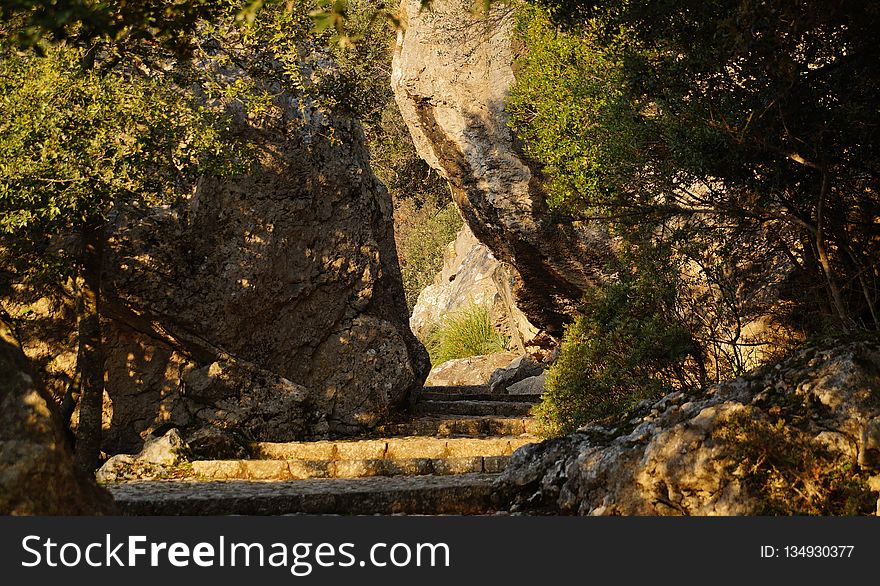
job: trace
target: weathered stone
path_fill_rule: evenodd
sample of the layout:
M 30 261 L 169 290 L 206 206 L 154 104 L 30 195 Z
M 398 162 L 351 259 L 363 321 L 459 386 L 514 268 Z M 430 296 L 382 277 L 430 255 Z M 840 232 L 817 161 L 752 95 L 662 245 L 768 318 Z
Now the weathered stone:
M 454 198 L 473 234 L 492 251 L 497 259 L 512 264 L 515 303 L 534 324 L 557 335 L 585 292 L 600 279 L 610 250 L 608 236 L 595 225 L 556 219 L 548 210 L 538 177 L 529 167 L 507 122 L 505 102 L 514 80 L 514 62 L 516 51 L 512 37 L 513 16 L 510 8 L 499 4 L 485 17 L 474 12 L 470 0 L 434 0 L 429 10 L 423 10 L 421 0 L 404 0 L 402 8 L 407 25 L 404 33 L 399 35 L 393 63 L 392 88 L 420 156 L 451 182 Z
M 460 436 L 516 435 L 537 433 L 538 425 L 532 418 L 510 417 L 449 417 L 427 416 L 403 423 L 386 424 L 376 429 L 385 436 L 430 435 L 439 437 Z
M 236 438 L 234 434 L 212 427 L 206 427 L 198 429 L 187 436 L 186 442 L 189 447 L 194 460 L 212 460 L 241 459 L 248 457 L 248 452 L 243 442 Z
M 528 356 L 524 355 L 519 357 L 508 365 L 493 372 L 488 381 L 489 389 L 491 393 L 505 393 L 510 386 L 523 380 L 528 378 L 537 376 L 543 373 L 545 367 Z
M 384 440 L 361 440 L 363 441 L 345 442 L 340 442 L 336 444 L 336 459 L 341 460 L 357 460 L 380 459 L 385 457 L 387 450 L 387 442 Z
M 527 378 L 511 385 L 507 389 L 507 393 L 510 395 L 525 395 L 538 396 L 543 395 L 545 389 L 546 373 L 543 372 L 539 375 Z
M 191 453 L 189 447 L 183 440 L 177 429 L 171 429 L 161 436 L 152 436 L 148 437 L 141 451 L 136 455 L 118 454 L 108 459 L 97 472 L 97 480 L 103 483 L 131 479 L 162 477 L 170 472 L 173 467 L 188 461 Z
M 467 415 L 523 416 L 528 415 L 535 406 L 534 402 L 502 401 L 476 401 L 461 400 L 457 401 L 420 401 L 411 407 L 411 411 L 416 414 Z
M 431 370 L 426 382 L 426 386 L 476 386 L 485 385 L 494 371 L 510 363 L 518 355 L 513 352 L 502 352 L 494 354 L 451 360 L 438 365 Z
M 287 480 L 291 478 L 290 470 L 286 461 L 268 460 L 247 460 L 240 462 L 246 478 L 252 480 Z
M 423 339 L 442 322 L 445 316 L 477 306 L 487 308 L 494 328 L 500 333 L 510 337 L 512 344 L 524 353 L 527 343 L 537 335 L 539 330 L 533 326 L 515 304 L 510 293 L 510 269 L 494 257 L 489 249 L 478 241 L 468 227 L 464 226 L 445 252 L 443 267 L 436 277 L 434 283 L 421 292 L 410 318 L 410 326 L 414 333 Z
M 245 477 L 245 472 L 241 461 L 235 460 L 222 460 L 220 461 L 197 461 L 192 463 L 193 472 L 196 477 L 216 480 L 239 479 Z
M 77 472 L 72 453 L 53 402 L 43 389 L 6 324 L 0 321 L 0 515 L 85 515 L 111 513 L 115 510 L 110 496 L 96 485 L 93 479 Z
M 762 478 L 787 478 L 792 483 L 801 473 L 821 505 L 824 498 L 821 477 L 831 483 L 844 470 L 869 475 L 880 466 L 876 456 L 876 424 L 880 409 L 880 344 L 854 341 L 838 347 L 803 349 L 775 367 L 760 369 L 745 377 L 717 385 L 704 396 L 688 397 L 678 391 L 656 402 L 644 402 L 617 421 L 589 425 L 569 436 L 518 449 L 496 486 L 501 500 L 510 499 L 514 508 L 585 514 L 621 515 L 750 515 L 769 511 L 799 513 L 802 509 L 780 509 L 802 497 L 792 489 L 777 495 L 775 486 Z
M 137 459 L 144 462 L 165 466 L 173 466 L 179 464 L 180 462 L 188 460 L 189 448 L 176 429 L 171 429 L 159 438 L 154 436 L 147 439 L 141 452 L 138 454 Z
M 395 246 L 390 195 L 371 170 L 359 123 L 316 106 L 305 92 L 281 84 L 283 66 L 247 43 L 230 42 L 222 54 L 236 53 L 236 59 L 206 63 L 222 76 L 274 98 L 262 116 L 248 116 L 242 108 L 231 108 L 233 132 L 253 143 L 257 159 L 248 174 L 228 179 L 207 179 L 173 206 L 114 209 L 108 232 L 103 303 L 108 397 L 103 448 L 109 453 L 135 452 L 150 433 L 173 425 L 187 435 L 210 426 L 259 440 L 290 440 L 331 434 L 355 434 L 372 427 L 422 384 L 429 368 L 427 353 L 411 332 Z M 75 344 L 61 333 L 75 331 L 72 312 L 52 311 L 51 317 L 63 322 L 53 347 L 31 345 L 44 358 L 52 353 L 68 357 L 61 367 L 72 369 Z M 28 339 L 39 340 L 43 333 L 35 319 Z M 232 62 L 253 64 L 246 72 Z M 319 54 L 314 62 L 324 66 L 327 60 Z M 250 71 L 268 71 L 264 78 Z
M 373 478 L 318 480 L 298 480 L 286 482 L 260 483 L 242 481 L 173 483 L 167 482 L 148 482 L 126 483 L 112 486 L 111 490 L 127 515 L 217 515 L 246 514 L 255 515 L 307 513 L 312 514 L 484 514 L 491 509 L 492 476 L 480 474 L 448 476 L 383 477 Z
M 388 446 L 386 457 L 393 459 L 419 458 L 434 459 L 448 457 L 447 445 L 447 441 L 442 439 L 426 437 L 411 437 L 409 438 L 396 438 L 388 440 Z

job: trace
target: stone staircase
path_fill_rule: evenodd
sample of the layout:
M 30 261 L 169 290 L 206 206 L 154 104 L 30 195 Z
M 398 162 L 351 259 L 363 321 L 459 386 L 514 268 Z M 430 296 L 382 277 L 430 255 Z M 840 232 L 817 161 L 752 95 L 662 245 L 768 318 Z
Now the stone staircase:
M 153 515 L 200 514 L 478 514 L 490 511 L 491 484 L 517 448 L 536 440 L 534 420 L 528 415 L 538 397 L 491 395 L 486 387 L 427 387 L 414 396 L 408 412 L 376 430 L 376 437 L 354 440 L 273 443 L 263 442 L 251 445 L 251 459 L 196 461 L 175 472 L 175 479 L 113 483 L 108 486 L 126 514 Z

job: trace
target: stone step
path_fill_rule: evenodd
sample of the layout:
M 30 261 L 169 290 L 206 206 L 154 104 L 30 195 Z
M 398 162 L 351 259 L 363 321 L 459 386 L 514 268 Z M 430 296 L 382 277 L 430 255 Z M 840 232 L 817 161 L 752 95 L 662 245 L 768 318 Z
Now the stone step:
M 530 402 L 488 401 L 457 400 L 455 401 L 419 401 L 411 406 L 410 411 L 416 415 L 436 414 L 449 415 L 467 415 L 478 416 L 483 415 L 506 416 L 527 416 L 536 404 Z
M 456 386 L 426 386 L 422 388 L 420 392 L 434 392 L 457 393 L 461 393 L 465 394 L 470 393 L 489 393 L 489 385 L 458 385 Z
M 253 457 L 270 460 L 356 461 L 361 460 L 384 460 L 466 458 L 485 456 L 508 456 L 521 446 L 536 441 L 538 438 L 523 435 L 480 438 L 445 438 L 412 436 L 364 440 L 338 440 L 302 442 L 258 442 L 251 445 Z
M 538 395 L 513 395 L 451 391 L 443 391 L 423 391 L 416 393 L 414 398 L 416 403 L 424 401 L 490 401 L 513 402 L 525 402 L 538 403 L 542 398 Z
M 538 425 L 535 419 L 519 417 L 467 416 L 453 417 L 431 416 L 424 416 L 401 422 L 384 424 L 376 429 L 377 433 L 385 437 L 408 436 L 426 436 L 445 437 L 464 436 L 468 437 L 491 436 L 514 436 L 524 434 L 535 434 L 538 430 Z
M 106 485 L 125 515 L 256 515 L 323 514 L 365 515 L 380 514 L 451 515 L 484 514 L 491 511 L 492 482 L 497 476 L 484 474 L 465 474 L 449 476 L 404 476 L 349 479 L 326 479 L 277 482 L 243 481 L 140 481 Z
M 439 458 L 360 459 L 354 460 L 244 460 L 200 461 L 192 462 L 191 476 L 199 480 L 248 480 L 279 481 L 317 479 L 436 475 L 440 476 L 476 473 L 501 473 L 511 459 L 509 455 Z

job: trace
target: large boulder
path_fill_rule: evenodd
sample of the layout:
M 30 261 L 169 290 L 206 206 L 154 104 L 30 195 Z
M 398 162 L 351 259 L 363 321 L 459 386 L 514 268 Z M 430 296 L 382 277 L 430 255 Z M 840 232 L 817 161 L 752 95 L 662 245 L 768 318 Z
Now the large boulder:
M 399 35 L 393 63 L 392 84 L 396 99 L 420 156 L 450 182 L 456 204 L 476 238 L 490 249 L 496 258 L 514 267 L 514 302 L 535 325 L 558 335 L 585 292 L 601 279 L 610 248 L 606 234 L 597 226 L 560 219 L 549 213 L 537 174 L 529 167 L 507 122 L 504 104 L 514 81 L 515 42 L 512 37 L 513 17 L 510 7 L 498 3 L 487 17 L 475 13 L 471 0 L 434 0 L 426 10 L 420 0 L 404 0 L 402 8 L 406 22 L 405 32 Z
M 206 179 L 174 205 L 113 210 L 103 279 L 107 384 L 104 448 L 109 453 L 135 453 L 148 435 L 174 425 L 188 441 L 213 427 L 245 440 L 284 441 L 336 434 L 354 434 L 370 428 L 405 401 L 410 391 L 421 386 L 430 368 L 428 354 L 411 332 L 394 239 L 391 196 L 371 170 L 362 130 L 356 121 L 318 106 L 313 97 L 317 91 L 303 91 L 285 82 L 285 67 L 261 49 L 234 40 L 204 57 L 204 66 L 223 79 L 273 100 L 265 112 L 249 113 L 238 99 L 228 105 L 234 134 L 251 142 L 257 159 L 248 174 L 230 179 Z M 57 363 L 44 359 L 50 352 L 71 357 L 70 340 L 62 335 L 49 344 L 35 328 L 29 345 L 63 382 L 76 360 Z M 326 77 L 309 73 L 308 66 L 331 72 L 333 65 L 317 48 L 303 47 L 303 83 Z M 70 313 L 55 312 L 68 321 L 57 332 L 71 332 Z
M 436 366 L 431 370 L 426 382 L 426 386 L 482 386 L 487 384 L 493 372 L 507 365 L 518 355 L 514 352 L 506 351 L 488 355 L 476 356 L 450 360 Z
M 496 259 L 490 250 L 476 239 L 469 227 L 465 225 L 445 252 L 443 265 L 433 284 L 425 288 L 420 294 L 410 317 L 410 328 L 421 339 L 425 339 L 433 329 L 441 324 L 445 316 L 477 306 L 487 307 L 493 326 L 499 333 L 510 337 L 512 345 L 524 352 L 527 344 L 539 333 L 513 301 L 512 290 L 515 285 L 512 267 Z
M 714 515 L 874 513 L 876 505 L 880 466 L 880 342 L 853 342 L 836 347 L 815 347 L 802 350 L 785 361 L 715 387 L 706 394 L 692 397 L 677 391 L 655 402 L 647 401 L 620 419 L 589 425 L 567 436 L 518 449 L 496 486 L 500 502 L 512 509 L 587 515 Z
M 391 196 L 371 170 L 361 127 L 353 120 L 323 111 L 305 94 L 277 82 L 273 76 L 257 77 L 226 63 L 222 75 L 274 95 L 273 107 L 259 118 L 234 110 L 236 133 L 253 141 L 260 158 L 254 171 L 234 180 L 207 180 L 180 206 L 120 214 L 112 235 L 106 280 L 107 312 L 112 320 L 107 366 L 114 415 L 107 436 L 110 449 L 126 449 L 140 435 L 166 420 L 184 429 L 206 425 L 242 428 L 254 439 L 281 441 L 329 433 L 355 433 L 375 424 L 422 383 L 430 367 L 427 353 L 411 332 L 394 239 Z M 257 50 L 244 49 L 240 62 L 283 69 Z M 192 371 L 208 367 L 232 377 L 212 387 L 211 372 L 193 376 Z M 316 67 L 333 67 L 316 56 Z M 138 408 L 117 409 L 122 402 Z
M 0 515 L 72 515 L 113 513 L 115 509 L 110 495 L 98 487 L 93 479 L 76 471 L 72 453 L 53 402 L 43 389 L 6 324 L 0 322 Z

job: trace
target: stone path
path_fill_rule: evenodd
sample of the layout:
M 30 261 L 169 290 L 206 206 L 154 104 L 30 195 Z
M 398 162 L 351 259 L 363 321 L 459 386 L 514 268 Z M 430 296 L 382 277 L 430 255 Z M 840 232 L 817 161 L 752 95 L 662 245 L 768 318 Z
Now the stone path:
M 273 443 L 263 442 L 252 445 L 252 459 L 240 460 L 196 461 L 173 474 L 176 480 L 119 482 L 107 485 L 126 514 L 143 515 L 210 514 L 474 514 L 488 512 L 492 480 L 503 470 L 514 450 L 535 440 L 535 424 L 528 411 L 535 405 L 521 396 L 491 395 L 486 387 L 425 388 L 399 420 L 376 429 L 380 437 L 357 440 Z
M 146 481 L 122 483 L 110 487 L 111 491 L 126 513 L 132 515 L 233 515 L 326 514 L 366 515 L 379 514 L 481 514 L 491 509 L 490 498 L 495 475 L 467 474 L 454 476 L 405 476 L 350 479 L 281 481 Z

